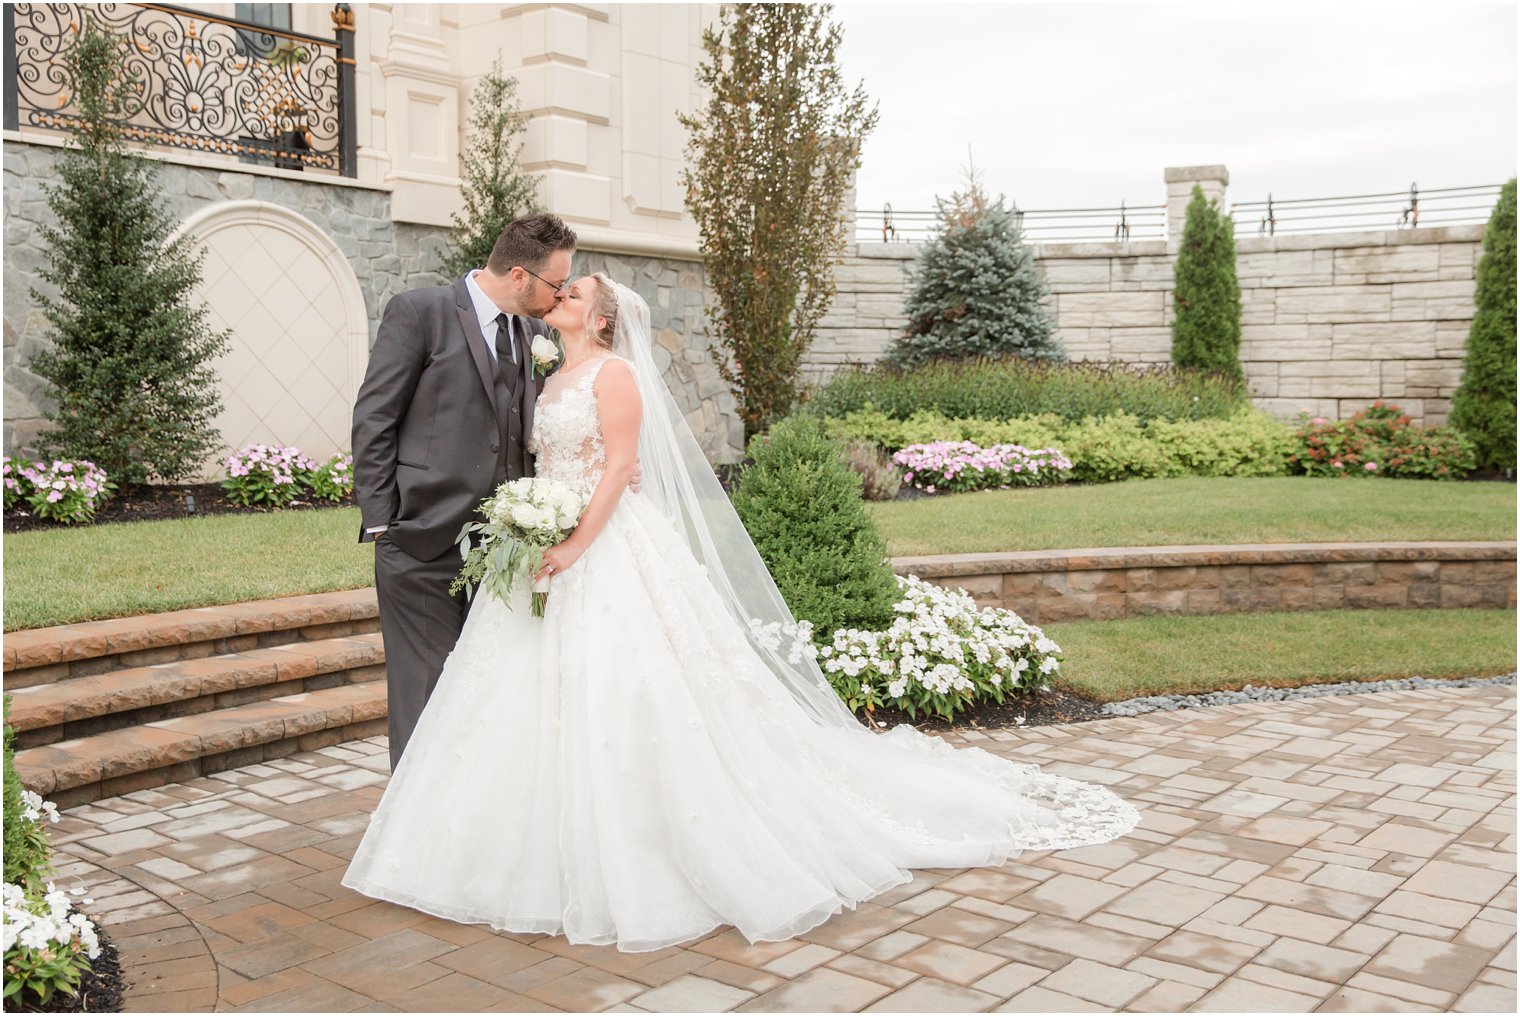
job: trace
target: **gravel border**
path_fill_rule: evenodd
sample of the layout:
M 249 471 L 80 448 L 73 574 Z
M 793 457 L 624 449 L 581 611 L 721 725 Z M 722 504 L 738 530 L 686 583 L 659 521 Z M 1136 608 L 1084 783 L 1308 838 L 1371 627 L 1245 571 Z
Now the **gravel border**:
M 1142 697 L 1103 705 L 1103 713 L 1107 716 L 1136 716 L 1156 711 L 1169 711 L 1253 702 L 1277 701 L 1380 692 L 1457 687 L 1512 686 L 1516 685 L 1516 674 L 1512 672 L 1501 676 L 1448 679 L 1428 679 L 1420 677 L 1377 681 L 1355 681 L 1284 688 L 1260 688 L 1248 684 L 1241 690 L 1219 691 L 1196 695 L 1167 695 Z

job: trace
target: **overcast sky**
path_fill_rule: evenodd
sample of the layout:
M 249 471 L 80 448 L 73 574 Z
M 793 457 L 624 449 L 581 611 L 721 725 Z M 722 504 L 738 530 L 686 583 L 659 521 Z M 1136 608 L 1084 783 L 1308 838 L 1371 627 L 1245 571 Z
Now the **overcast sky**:
M 1516 6 L 1512 3 L 1212 2 L 1206 3 L 838 4 L 834 14 L 845 27 L 842 60 L 850 82 L 862 81 L 881 109 L 879 126 L 867 143 L 858 184 L 858 208 L 926 209 L 958 185 L 969 145 L 989 191 L 1005 193 L 1024 208 L 1158 204 L 1164 200 L 1163 166 L 1225 163 L 1231 174 L 1230 201 L 1329 196 L 1501 182 L 1516 172 Z

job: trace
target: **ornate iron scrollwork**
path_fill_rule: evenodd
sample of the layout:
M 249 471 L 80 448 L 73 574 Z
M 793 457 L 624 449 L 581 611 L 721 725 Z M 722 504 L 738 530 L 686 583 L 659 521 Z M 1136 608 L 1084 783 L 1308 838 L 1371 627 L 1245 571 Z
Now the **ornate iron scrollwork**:
M 68 131 L 80 120 L 71 104 L 75 87 L 64 59 L 76 44 L 86 19 L 125 40 L 124 74 L 132 82 L 122 129 L 128 141 L 271 161 L 279 167 L 341 170 L 342 112 L 338 42 L 158 4 L 17 4 L 11 5 L 13 75 L 6 87 L 15 89 L 15 110 L 21 125 Z

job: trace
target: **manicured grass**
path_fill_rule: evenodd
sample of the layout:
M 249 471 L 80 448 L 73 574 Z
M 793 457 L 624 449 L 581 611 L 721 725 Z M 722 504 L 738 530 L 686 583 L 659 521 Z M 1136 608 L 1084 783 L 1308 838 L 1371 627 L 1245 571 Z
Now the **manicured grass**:
M 914 500 L 870 503 L 870 509 L 894 556 L 1065 548 L 1246 543 L 1435 540 L 1511 540 L 1515 538 L 1516 486 L 1500 483 L 1292 478 L 1185 478 L 960 494 Z
M 1514 539 L 1516 492 L 1512 484 L 1388 480 L 1248 479 L 1189 478 L 1030 490 L 994 491 L 870 505 L 893 556 L 1029 549 L 1219 543 Z M 4 538 L 4 629 L 11 630 L 271 597 L 366 586 L 372 582 L 372 551 L 356 542 L 359 512 L 351 508 L 236 515 L 7 534 Z
M 1284 687 L 1302 684 L 1423 676 L 1428 678 L 1486 676 L 1512 672 L 1516 666 L 1516 612 L 1512 610 L 1451 609 L 1443 610 L 1376 610 L 1145 618 L 1061 623 L 1042 626 L 1064 651 L 1059 683 L 1071 691 L 1104 702 L 1148 695 L 1190 693 L 1240 688 L 1245 685 Z
M 256 515 L 223 515 L 181 520 L 104 525 L 75 530 L 36 531 L 4 535 L 4 625 L 5 631 L 272 597 L 363 587 L 373 583 L 373 550 L 357 543 L 360 512 L 352 508 L 281 512 Z

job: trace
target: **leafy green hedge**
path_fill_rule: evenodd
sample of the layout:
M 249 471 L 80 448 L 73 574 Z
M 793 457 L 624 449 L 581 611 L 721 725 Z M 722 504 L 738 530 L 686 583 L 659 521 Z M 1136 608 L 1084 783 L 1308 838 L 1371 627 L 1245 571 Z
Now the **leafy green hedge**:
M 1083 482 L 1106 482 L 1128 479 L 1182 476 L 1284 476 L 1289 470 L 1289 457 L 1297 446 L 1292 429 L 1258 411 L 1244 410 L 1224 419 L 1143 421 L 1125 411 L 1068 423 L 1054 413 L 1003 420 L 953 418 L 923 410 L 899 421 L 872 407 L 825 421 L 829 435 L 844 439 L 866 439 L 893 450 L 914 444 L 963 440 L 987 447 L 998 444 L 1018 444 L 1030 448 L 1057 448 L 1072 461 L 1071 479 Z
M 910 369 L 883 366 L 842 371 L 810 396 L 809 409 L 826 417 L 843 417 L 872 406 L 894 419 L 906 419 L 919 410 L 936 412 L 952 418 L 1004 419 L 1050 414 L 1071 422 L 1123 412 L 1145 421 L 1219 419 L 1231 417 L 1250 403 L 1240 382 L 1226 375 L 1165 367 L 1138 371 L 1120 364 L 1035 362 L 1009 360 L 941 361 Z

